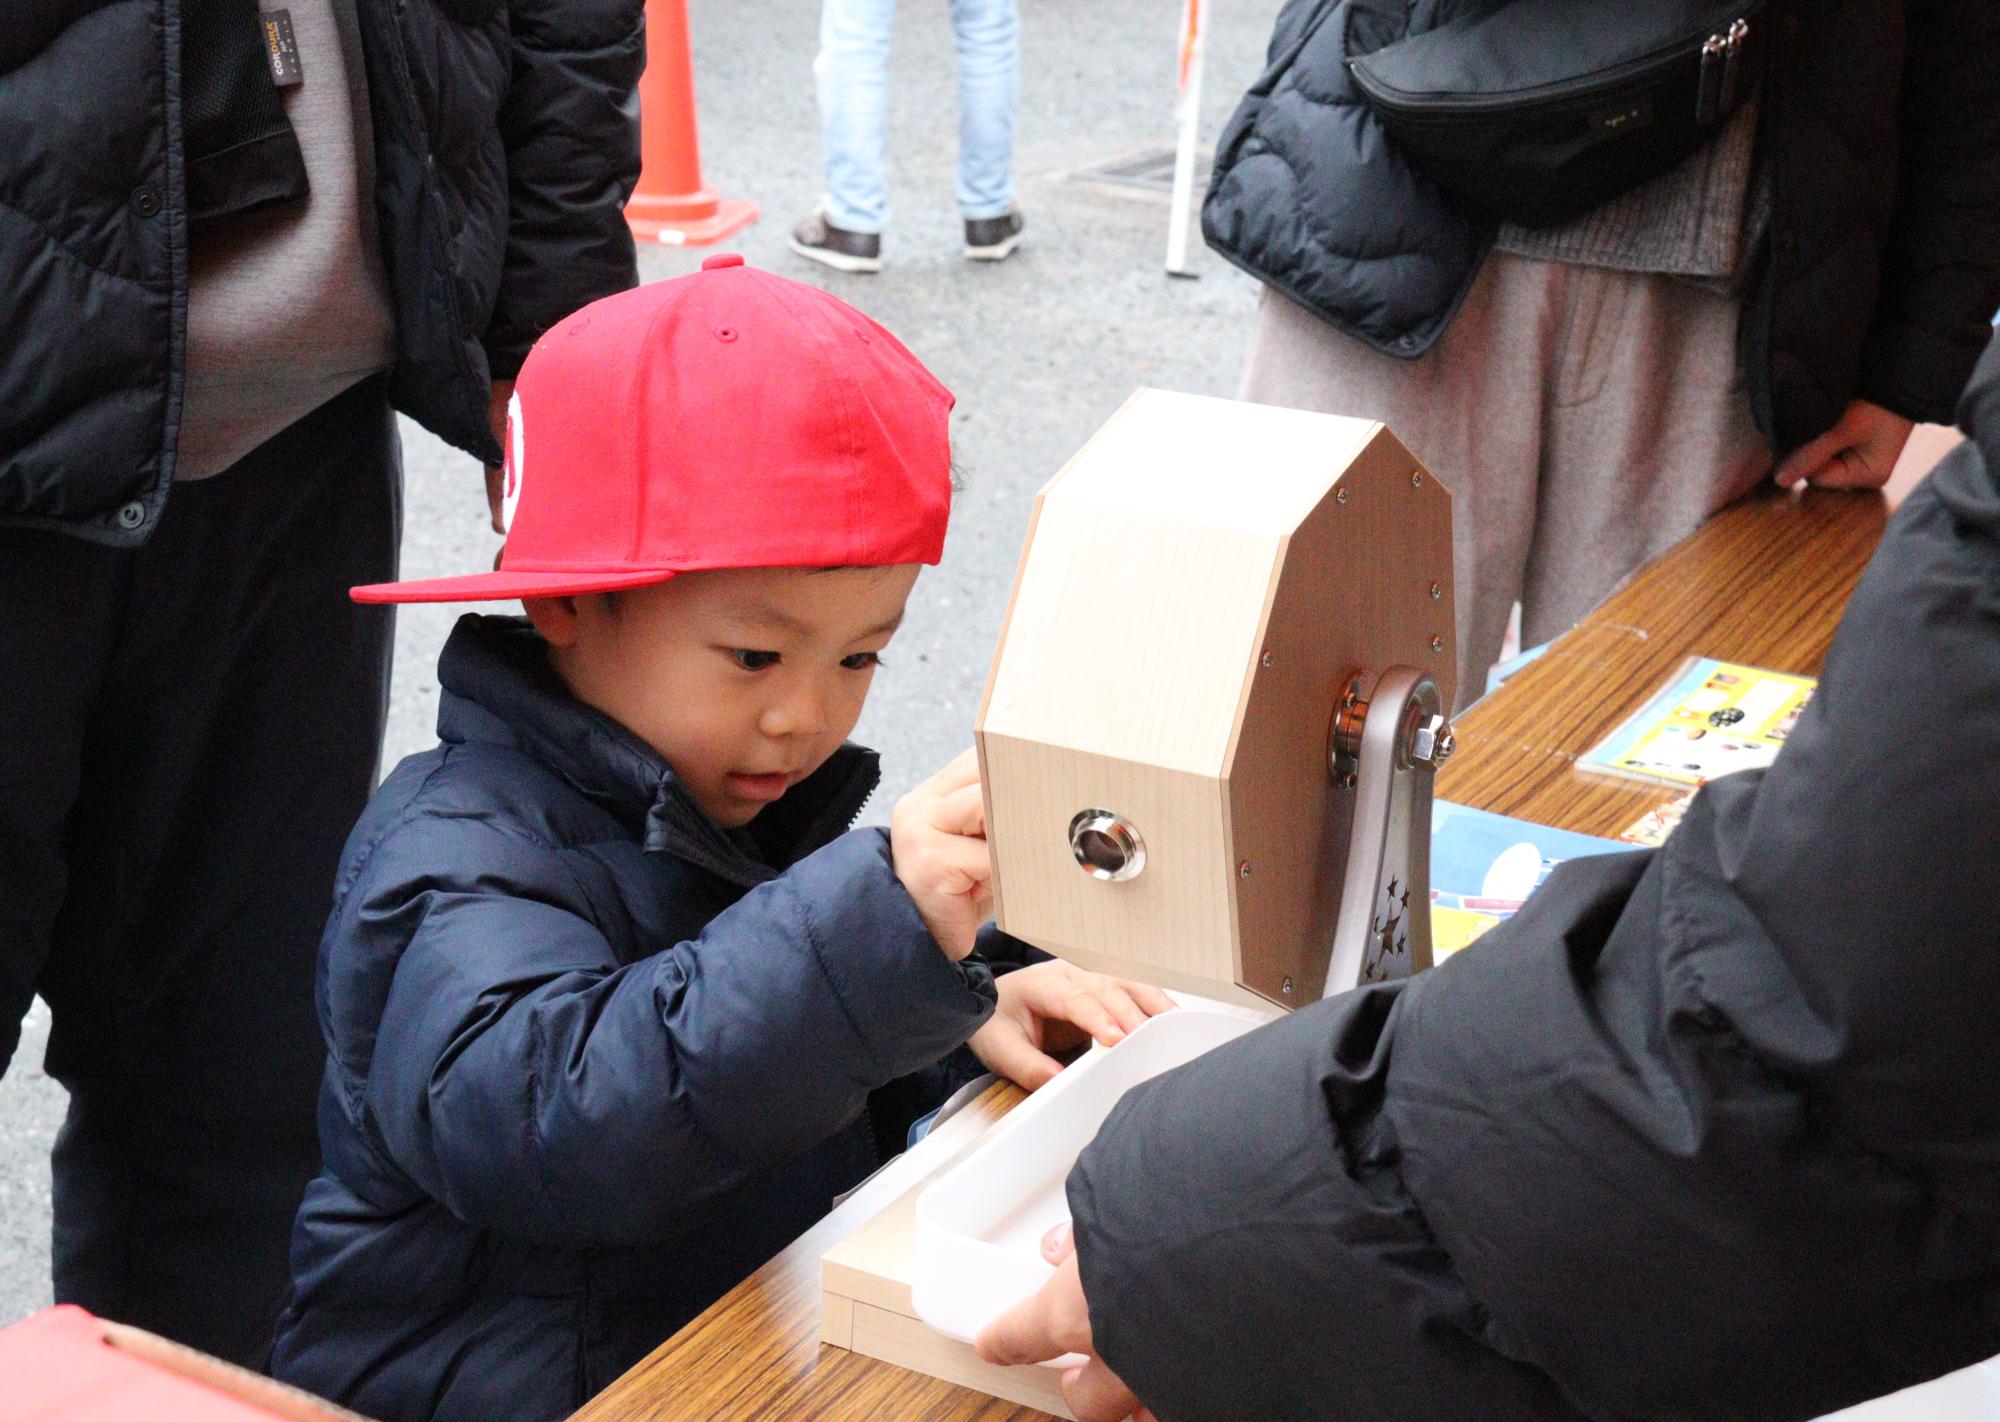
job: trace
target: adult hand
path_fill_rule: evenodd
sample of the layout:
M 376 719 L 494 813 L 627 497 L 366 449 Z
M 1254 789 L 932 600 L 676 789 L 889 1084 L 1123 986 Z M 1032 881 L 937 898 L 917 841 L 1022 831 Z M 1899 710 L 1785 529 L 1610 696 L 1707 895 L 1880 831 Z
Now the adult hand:
M 491 384 L 489 396 L 489 423 L 497 443 L 504 451 L 508 440 L 507 423 L 509 405 L 515 386 L 514 379 L 494 379 Z M 504 536 L 506 532 L 504 517 L 504 466 L 487 465 L 484 471 L 491 526 L 495 533 Z
M 998 1005 L 992 1018 L 971 1036 L 968 1045 L 986 1068 L 1033 1092 L 1058 1075 L 1062 1067 L 1048 1052 L 1068 1050 L 1091 1038 L 1109 1047 L 1118 1044 L 1149 1017 L 1173 1009 L 1173 1001 L 1160 989 L 1083 970 L 1053 959 L 1008 973 L 997 980 Z
M 1072 1228 L 1067 1224 L 1051 1229 L 1042 1241 L 1042 1254 L 1057 1270 L 1038 1292 L 995 1320 L 974 1340 L 977 1351 L 986 1361 L 1006 1365 L 1038 1363 L 1070 1353 L 1086 1354 L 1086 1363 L 1063 1372 L 1062 1387 L 1065 1401 L 1079 1422 L 1157 1422 L 1153 1415 L 1093 1351 L 1092 1328 L 1077 1263 Z
M 901 798 L 892 811 L 890 830 L 893 868 L 938 944 L 952 962 L 960 961 L 972 951 L 978 928 L 991 913 L 991 857 L 984 835 L 983 805 L 976 753 L 970 748 L 929 779 Z
M 1773 475 L 1778 484 L 1789 489 L 1803 482 L 1821 488 L 1879 488 L 1887 482 L 1913 427 L 1912 422 L 1874 403 L 1856 398 L 1830 430 L 1790 453 Z

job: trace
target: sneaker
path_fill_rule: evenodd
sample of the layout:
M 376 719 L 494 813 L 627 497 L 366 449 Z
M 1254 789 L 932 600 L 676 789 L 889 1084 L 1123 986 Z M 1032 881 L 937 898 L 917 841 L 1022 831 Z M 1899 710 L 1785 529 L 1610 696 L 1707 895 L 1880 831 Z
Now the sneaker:
M 998 262 L 1009 256 L 1020 245 L 1025 221 L 1017 209 L 1011 208 L 999 217 L 966 220 L 964 224 L 965 238 L 964 256 L 969 260 Z
M 880 255 L 881 239 L 879 234 L 853 232 L 838 227 L 827 221 L 822 213 L 815 212 L 812 216 L 800 222 L 793 230 L 789 245 L 791 252 L 834 269 L 852 273 L 878 273 L 883 269 Z

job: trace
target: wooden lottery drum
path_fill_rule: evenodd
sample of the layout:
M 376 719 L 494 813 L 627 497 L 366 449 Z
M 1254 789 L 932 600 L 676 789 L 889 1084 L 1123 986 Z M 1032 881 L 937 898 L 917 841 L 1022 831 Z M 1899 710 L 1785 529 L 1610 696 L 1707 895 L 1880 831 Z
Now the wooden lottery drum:
M 977 726 L 1001 927 L 1077 964 L 1225 1000 L 1290 1007 L 1319 999 L 1326 982 L 1354 818 L 1353 779 L 1329 768 L 1339 711 L 1388 667 L 1427 673 L 1448 709 L 1455 679 L 1449 495 L 1380 422 L 1141 389 L 1040 492 Z

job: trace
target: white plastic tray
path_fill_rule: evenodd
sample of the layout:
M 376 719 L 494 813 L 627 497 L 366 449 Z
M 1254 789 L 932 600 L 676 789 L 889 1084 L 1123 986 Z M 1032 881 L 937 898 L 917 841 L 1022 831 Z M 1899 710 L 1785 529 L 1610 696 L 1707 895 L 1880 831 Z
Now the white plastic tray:
M 916 1204 L 912 1301 L 919 1318 L 938 1332 L 967 1343 L 989 1322 L 1040 1287 L 1054 1271 L 1040 1256 L 1040 1242 L 1048 1229 L 1070 1219 L 1064 1188 L 1071 1166 L 1125 1092 L 1149 1078 L 1183 1064 L 1271 1019 L 1272 1014 L 1184 997 L 1180 1009 L 1150 1019 L 1114 1049 L 1094 1048 L 1010 1114 L 980 1147 L 924 1190 Z
M 2000 1358 L 1918 1386 L 1826 1416 L 1819 1422 L 1996 1422 L 2000 1417 Z

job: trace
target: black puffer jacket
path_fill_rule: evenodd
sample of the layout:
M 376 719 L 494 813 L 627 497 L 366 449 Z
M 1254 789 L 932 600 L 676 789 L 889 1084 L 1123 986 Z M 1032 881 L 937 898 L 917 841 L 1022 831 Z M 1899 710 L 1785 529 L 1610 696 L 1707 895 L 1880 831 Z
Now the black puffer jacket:
M 1763 19 L 1772 39 L 1760 133 L 1772 178 L 1772 239 L 1746 299 L 1743 348 L 1758 425 L 1781 452 L 1823 433 L 1857 395 L 1916 420 L 1946 421 L 2000 306 L 2000 6 L 1989 0 L 1774 0 Z M 1505 0 L 1290 0 L 1278 21 L 1267 66 L 1224 132 L 1203 216 L 1204 233 L 1216 251 L 1350 334 L 1392 355 L 1411 359 L 1428 349 L 1456 311 L 1489 247 L 1498 223 L 1448 195 L 1402 159 L 1359 97 L 1343 61 Z
M 2000 1054 L 1992 1015 L 2000 984 L 1993 911 L 2000 885 L 2000 340 L 1968 387 L 1959 416 L 1970 437 L 1898 512 L 1842 620 L 1816 696 L 1772 768 L 1725 777 L 1704 788 L 1664 849 L 1565 864 L 1514 919 L 1429 973 L 1308 1008 L 1129 1093 L 1069 1177 L 1082 1269 L 1100 1351 L 1166 1422 L 1342 1416 L 1379 1422 L 1667 1422 L 1793 1422 L 1973 1364 L 2000 1351 Z
M 182 141 L 179 0 L 43 0 L 8 10 L 0 26 L 0 374 L 0 521 L 55 527 L 113 544 L 140 544 L 149 534 L 168 495 L 177 440 L 186 312 L 188 234 Z M 358 0 L 376 144 L 378 214 L 397 332 L 392 392 L 399 408 L 472 455 L 499 462 L 486 417 L 489 380 L 514 374 L 539 332 L 588 301 L 634 284 L 637 269 L 621 209 L 638 171 L 637 79 L 644 60 L 642 0 Z

